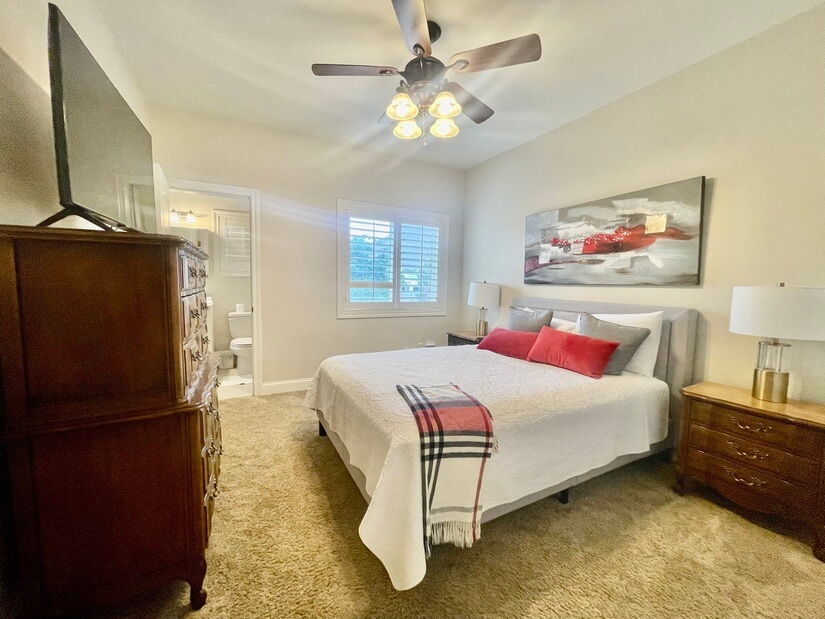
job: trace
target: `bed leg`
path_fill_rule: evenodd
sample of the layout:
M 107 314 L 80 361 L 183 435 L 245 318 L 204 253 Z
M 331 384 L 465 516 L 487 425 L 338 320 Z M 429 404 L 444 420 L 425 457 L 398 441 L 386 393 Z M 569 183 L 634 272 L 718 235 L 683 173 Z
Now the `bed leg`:
M 327 433 L 321 422 L 319 420 L 318 425 L 318 433 L 320 437 L 324 437 L 327 436 Z
M 569 488 L 563 490 L 559 492 L 558 497 L 559 502 L 562 504 L 568 504 L 569 502 Z

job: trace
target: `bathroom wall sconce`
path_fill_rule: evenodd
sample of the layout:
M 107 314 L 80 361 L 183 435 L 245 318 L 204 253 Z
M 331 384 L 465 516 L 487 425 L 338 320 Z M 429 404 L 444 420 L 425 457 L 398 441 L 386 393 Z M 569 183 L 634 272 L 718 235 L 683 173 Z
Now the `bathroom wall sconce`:
M 181 223 L 182 221 L 188 224 L 195 224 L 199 218 L 206 218 L 206 215 L 196 214 L 191 210 L 186 213 L 172 209 L 169 214 L 169 224 L 174 225 Z

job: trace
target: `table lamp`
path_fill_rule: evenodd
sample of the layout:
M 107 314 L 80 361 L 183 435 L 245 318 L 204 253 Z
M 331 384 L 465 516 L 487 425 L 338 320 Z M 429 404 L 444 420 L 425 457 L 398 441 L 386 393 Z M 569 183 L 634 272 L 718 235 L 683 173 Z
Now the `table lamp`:
M 476 328 L 476 337 L 483 337 L 487 335 L 486 309 L 499 306 L 500 290 L 500 285 L 489 283 L 485 282 L 470 282 L 468 301 L 468 305 L 479 308 L 478 317 Z
M 791 345 L 779 341 L 783 339 L 815 341 L 825 341 L 825 288 L 792 288 L 780 283 L 778 287 L 733 287 L 729 332 L 770 338 L 759 342 L 757 365 L 754 371 L 752 394 L 755 399 L 783 403 L 787 401 L 787 394 L 789 373 L 783 368 L 783 352 Z

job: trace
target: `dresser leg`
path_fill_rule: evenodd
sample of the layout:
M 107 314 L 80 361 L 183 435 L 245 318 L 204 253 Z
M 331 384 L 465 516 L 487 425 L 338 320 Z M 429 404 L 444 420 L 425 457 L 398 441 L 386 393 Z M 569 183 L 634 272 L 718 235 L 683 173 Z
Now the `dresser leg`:
M 672 488 L 674 492 L 681 496 L 685 494 L 685 480 L 684 475 L 677 472 L 676 476 L 676 480 Z
M 203 607 L 206 602 L 207 596 L 207 591 L 202 588 L 206 573 L 206 561 L 202 559 L 195 572 L 188 582 L 190 586 L 190 602 L 192 609 L 197 610 Z
M 318 428 L 319 436 L 323 437 L 327 436 L 327 433 L 321 422 L 319 420 L 318 424 Z

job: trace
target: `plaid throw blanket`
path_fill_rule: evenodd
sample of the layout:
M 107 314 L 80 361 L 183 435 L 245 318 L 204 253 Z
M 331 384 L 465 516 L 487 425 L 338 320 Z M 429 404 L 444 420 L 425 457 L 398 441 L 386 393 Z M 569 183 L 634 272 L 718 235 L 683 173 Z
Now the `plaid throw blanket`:
M 420 437 L 424 546 L 428 559 L 433 544 L 451 543 L 459 547 L 470 547 L 480 536 L 482 509 L 479 499 L 486 460 L 498 449 L 493 433 L 491 416 L 487 408 L 477 400 L 454 385 L 423 387 L 412 385 L 397 385 L 397 389 L 409 405 L 418 425 Z

